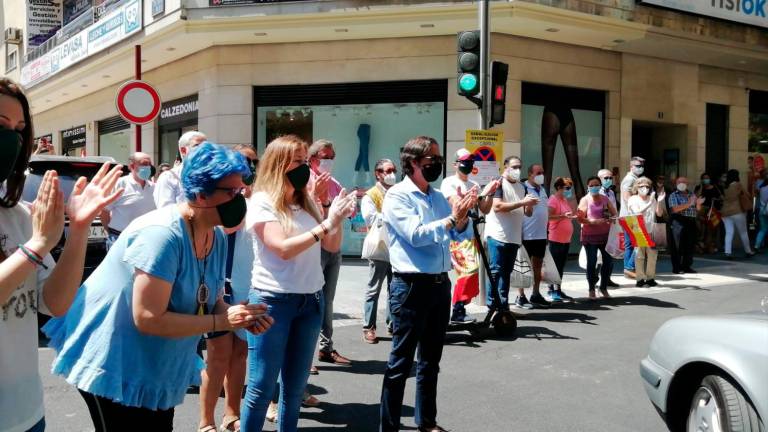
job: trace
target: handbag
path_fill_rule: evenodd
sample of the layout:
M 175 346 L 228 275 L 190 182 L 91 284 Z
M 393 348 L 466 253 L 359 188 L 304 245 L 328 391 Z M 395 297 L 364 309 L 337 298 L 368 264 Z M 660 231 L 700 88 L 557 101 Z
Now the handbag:
M 665 223 L 656 222 L 654 225 L 652 235 L 652 239 L 656 245 L 656 248 L 667 248 L 667 224 Z
M 587 259 L 586 250 L 584 246 L 582 246 L 580 251 L 578 260 L 578 264 L 580 268 L 586 270 L 587 268 Z M 602 265 L 602 253 L 598 253 L 597 256 L 597 265 Z
M 614 222 L 611 225 L 606 246 L 605 249 L 607 253 L 616 259 L 622 259 L 624 252 L 624 232 L 619 223 Z
M 549 247 L 546 250 L 542 268 L 542 281 L 549 284 L 554 285 L 560 285 L 562 282 L 561 278 L 553 258 L 550 252 Z
M 531 286 L 533 282 L 533 272 L 528 255 L 524 247 L 520 246 L 518 250 L 513 269 L 510 280 L 510 286 L 516 288 L 527 288 Z
M 371 260 L 389 262 L 388 243 L 388 237 L 386 228 L 382 221 L 378 219 L 370 228 L 367 233 L 362 246 L 361 258 Z

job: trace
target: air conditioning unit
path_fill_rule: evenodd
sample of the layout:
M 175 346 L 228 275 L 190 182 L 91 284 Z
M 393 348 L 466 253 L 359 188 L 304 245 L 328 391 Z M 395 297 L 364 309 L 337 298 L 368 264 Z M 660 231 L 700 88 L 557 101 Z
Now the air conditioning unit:
M 10 44 L 20 44 L 22 41 L 22 30 L 19 28 L 6 28 L 4 34 L 4 39 L 5 43 Z

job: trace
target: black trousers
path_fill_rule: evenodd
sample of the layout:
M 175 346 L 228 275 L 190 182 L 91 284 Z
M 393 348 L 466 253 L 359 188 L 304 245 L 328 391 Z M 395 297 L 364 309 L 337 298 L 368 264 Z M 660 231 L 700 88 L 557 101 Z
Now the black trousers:
M 164 432 L 173 430 L 174 408 L 154 411 L 150 409 L 126 406 L 109 399 L 94 395 L 85 391 L 79 390 L 88 407 L 96 432 L 118 432 L 126 430 L 135 430 Z
M 672 241 L 669 243 L 673 272 L 683 271 L 692 267 L 694 250 L 697 237 L 696 218 L 677 215 L 673 215 L 671 219 L 671 227 Z
M 389 304 L 392 315 L 393 332 L 392 347 L 384 377 L 381 398 L 381 420 L 380 431 L 385 432 L 399 431 L 402 403 L 406 381 L 411 372 L 414 357 L 418 347 L 418 359 L 416 371 L 415 421 L 419 427 L 435 427 L 437 411 L 436 402 L 439 365 L 442 355 L 444 339 L 448 323 L 451 299 L 451 284 L 446 272 L 439 275 L 419 274 L 403 274 L 395 273 L 390 288 Z

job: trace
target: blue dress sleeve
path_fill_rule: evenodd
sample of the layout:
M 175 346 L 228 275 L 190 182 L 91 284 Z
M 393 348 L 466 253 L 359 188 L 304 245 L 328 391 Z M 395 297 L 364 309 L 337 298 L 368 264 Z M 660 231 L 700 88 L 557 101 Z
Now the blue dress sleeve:
M 181 259 L 183 242 L 183 237 L 174 232 L 171 228 L 164 226 L 146 226 L 140 230 L 133 232 L 127 243 L 123 260 L 135 268 L 173 284 L 175 280 Z

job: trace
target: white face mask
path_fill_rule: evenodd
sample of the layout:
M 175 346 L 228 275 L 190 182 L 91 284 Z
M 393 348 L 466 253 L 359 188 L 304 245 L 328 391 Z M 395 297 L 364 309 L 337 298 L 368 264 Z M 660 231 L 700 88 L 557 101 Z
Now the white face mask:
M 681 183 L 677 184 L 677 188 L 680 192 L 684 192 L 687 191 L 688 185 L 685 183 Z
M 321 173 L 331 173 L 332 169 L 333 169 L 334 161 L 333 159 L 321 159 L 319 162 L 318 171 Z
M 545 180 L 545 176 L 541 174 L 540 175 L 536 175 L 534 178 L 534 182 L 538 185 L 543 185 Z
M 518 182 L 521 176 L 521 170 L 519 169 L 508 168 L 507 171 L 507 176 L 511 179 Z
M 647 196 L 649 194 L 650 190 L 648 187 L 639 187 L 638 190 L 639 195 L 643 196 Z
M 381 180 L 383 184 L 390 186 L 394 185 L 396 182 L 396 174 L 394 173 L 390 173 L 383 176 L 382 180 Z

